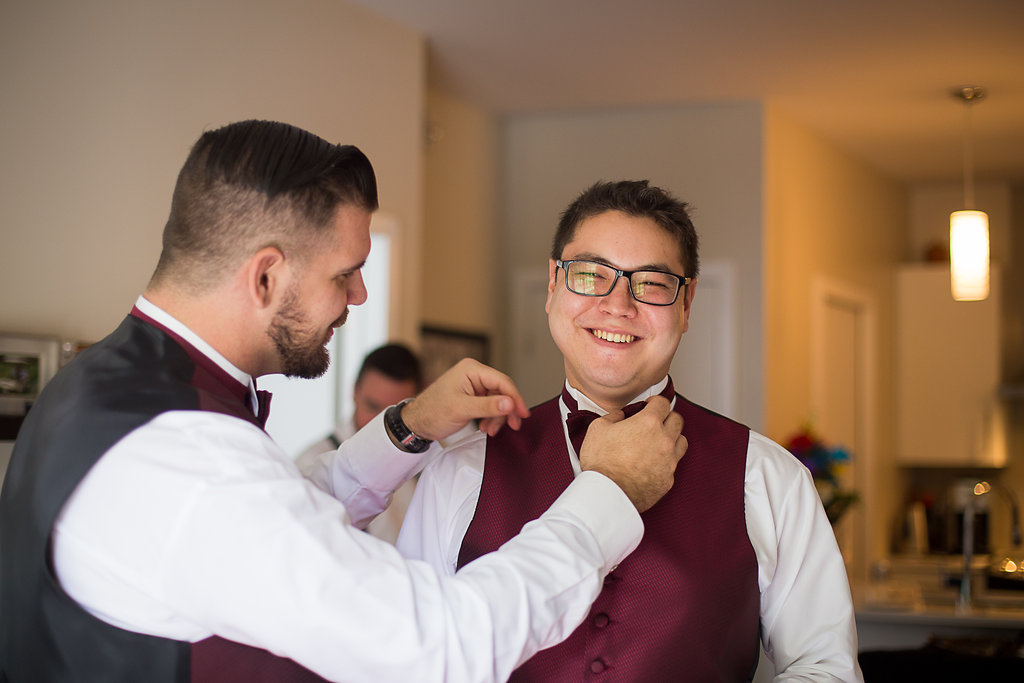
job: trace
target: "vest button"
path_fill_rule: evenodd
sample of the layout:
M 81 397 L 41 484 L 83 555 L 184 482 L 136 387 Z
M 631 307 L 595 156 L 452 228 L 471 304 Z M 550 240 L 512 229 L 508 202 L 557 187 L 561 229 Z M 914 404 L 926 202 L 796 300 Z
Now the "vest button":
M 594 616 L 593 621 L 594 626 L 598 628 L 605 628 L 610 622 L 609 616 L 605 613 L 600 613 Z
M 608 668 L 606 663 L 601 659 L 596 659 L 591 662 L 589 667 L 591 672 L 596 674 L 604 672 Z

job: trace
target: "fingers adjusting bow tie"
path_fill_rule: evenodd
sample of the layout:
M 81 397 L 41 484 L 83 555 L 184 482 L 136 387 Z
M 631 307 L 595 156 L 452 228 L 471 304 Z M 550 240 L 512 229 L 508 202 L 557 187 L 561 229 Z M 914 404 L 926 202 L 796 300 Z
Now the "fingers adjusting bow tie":
M 579 409 L 577 402 L 572 396 L 564 384 L 563 386 L 562 399 L 568 409 L 566 424 L 569 437 L 575 451 L 578 456 L 587 431 L 590 425 L 599 415 L 592 411 Z M 646 401 L 640 401 L 624 406 L 623 411 L 627 418 L 636 414 L 646 405 Z M 671 401 L 675 393 L 672 380 L 670 377 L 660 395 Z

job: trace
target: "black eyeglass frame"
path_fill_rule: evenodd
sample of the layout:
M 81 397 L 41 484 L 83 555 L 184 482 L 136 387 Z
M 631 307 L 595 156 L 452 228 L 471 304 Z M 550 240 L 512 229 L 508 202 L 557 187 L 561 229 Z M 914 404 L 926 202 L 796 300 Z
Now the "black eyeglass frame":
M 680 289 L 684 292 L 684 297 L 692 278 L 683 276 L 667 271 L 646 268 L 629 271 L 617 268 L 607 263 L 583 259 L 572 259 L 568 260 L 555 260 L 556 266 L 565 273 L 564 282 L 567 291 L 580 296 L 593 297 L 601 297 L 608 296 L 614 290 L 619 278 L 626 277 L 628 285 L 628 289 L 632 298 L 639 303 L 655 306 L 671 306 L 677 302 Z M 616 275 L 607 291 L 603 294 L 589 294 L 578 292 L 569 287 L 568 269 L 571 264 L 577 262 L 597 265 L 605 267 L 614 271 Z M 671 302 L 663 303 L 655 303 L 641 300 L 636 295 L 633 289 L 631 278 L 636 273 L 645 273 L 650 272 L 673 276 L 678 282 L 675 294 Z

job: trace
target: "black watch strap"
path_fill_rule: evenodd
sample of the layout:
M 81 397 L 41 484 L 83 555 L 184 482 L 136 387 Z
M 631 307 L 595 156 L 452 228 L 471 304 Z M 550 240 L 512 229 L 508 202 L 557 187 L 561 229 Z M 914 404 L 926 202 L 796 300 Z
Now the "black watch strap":
M 385 412 L 384 419 L 386 429 L 403 450 L 413 453 L 422 453 L 428 449 L 432 441 L 418 436 L 409 429 L 402 419 L 400 410 L 412 399 L 407 399 L 394 406 L 389 407 Z

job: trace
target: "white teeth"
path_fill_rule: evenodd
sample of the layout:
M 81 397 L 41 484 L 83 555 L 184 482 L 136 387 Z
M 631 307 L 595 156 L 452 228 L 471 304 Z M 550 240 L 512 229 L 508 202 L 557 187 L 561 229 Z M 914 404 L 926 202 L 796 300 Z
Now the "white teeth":
M 632 335 L 616 333 L 612 333 L 601 330 L 592 330 L 592 333 L 597 337 L 604 340 L 619 343 L 628 343 L 634 341 L 635 337 Z

